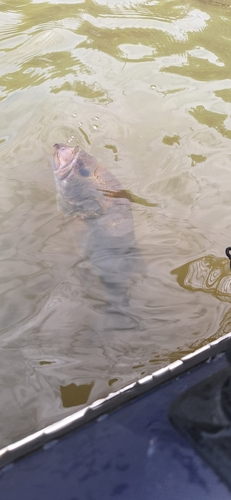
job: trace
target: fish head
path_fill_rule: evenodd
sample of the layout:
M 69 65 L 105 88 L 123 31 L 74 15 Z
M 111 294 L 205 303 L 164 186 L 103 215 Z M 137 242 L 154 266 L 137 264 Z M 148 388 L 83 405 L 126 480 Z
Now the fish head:
M 76 165 L 78 160 L 79 152 L 80 151 L 78 146 L 72 148 L 64 144 L 60 143 L 53 146 L 53 168 L 56 179 L 61 181 L 65 179 L 74 173 Z
M 97 163 L 96 159 L 77 146 L 73 148 L 61 143 L 53 145 L 53 168 L 56 184 L 58 204 L 60 210 L 63 215 L 81 214 L 81 218 L 89 218 L 98 216 L 102 211 L 102 199 L 104 198 L 97 188 L 97 177 L 95 173 L 97 170 Z

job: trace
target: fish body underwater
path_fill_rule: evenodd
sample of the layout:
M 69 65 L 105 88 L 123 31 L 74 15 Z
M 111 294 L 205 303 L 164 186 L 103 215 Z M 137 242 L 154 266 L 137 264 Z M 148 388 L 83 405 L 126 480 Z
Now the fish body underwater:
M 88 236 L 86 247 L 86 255 L 93 267 L 94 271 L 108 288 L 116 290 L 118 294 L 125 287 L 134 267 L 134 263 L 138 254 L 135 239 L 131 203 L 127 197 L 120 183 L 112 173 L 100 165 L 97 159 L 78 147 L 71 148 L 64 144 L 54 144 L 53 167 L 56 184 L 57 196 L 59 209 L 64 218 L 79 218 L 87 224 Z

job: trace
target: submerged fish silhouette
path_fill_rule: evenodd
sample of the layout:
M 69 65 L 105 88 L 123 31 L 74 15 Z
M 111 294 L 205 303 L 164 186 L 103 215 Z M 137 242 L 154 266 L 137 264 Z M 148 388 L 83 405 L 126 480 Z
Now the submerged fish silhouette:
M 64 217 L 78 217 L 86 222 L 89 232 L 87 247 L 87 254 L 99 276 L 104 283 L 112 287 L 126 282 L 134 266 L 134 261 L 138 254 L 135 240 L 131 202 L 127 193 L 113 174 L 99 164 L 97 159 L 77 147 L 71 148 L 63 144 L 54 144 L 53 167 L 56 184 L 59 209 Z

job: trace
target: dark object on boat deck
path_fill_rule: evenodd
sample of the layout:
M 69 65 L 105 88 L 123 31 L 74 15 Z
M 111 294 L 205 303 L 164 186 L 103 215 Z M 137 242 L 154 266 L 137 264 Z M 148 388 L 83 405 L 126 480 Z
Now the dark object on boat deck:
M 226 483 L 231 488 L 231 366 L 226 366 L 218 372 L 212 374 L 181 394 L 173 403 L 170 409 L 169 415 L 172 422 L 178 429 L 191 443 L 202 456 L 207 461 Z M 226 355 L 227 360 L 231 363 L 231 343 L 229 343 L 227 348 Z
M 132 257 L 137 253 L 133 224 L 133 218 L 131 208 L 131 203 L 121 185 L 114 175 L 100 165 L 96 158 L 77 147 L 71 148 L 63 144 L 55 144 L 54 149 L 54 157 L 53 166 L 56 183 L 58 202 L 59 208 L 64 217 L 78 217 L 86 222 L 89 233 L 86 248 L 87 255 L 103 282 L 109 285 L 118 284 L 127 280 L 134 266 Z
M 225 251 L 226 254 L 230 261 L 230 270 L 231 268 L 231 247 L 227 247 Z

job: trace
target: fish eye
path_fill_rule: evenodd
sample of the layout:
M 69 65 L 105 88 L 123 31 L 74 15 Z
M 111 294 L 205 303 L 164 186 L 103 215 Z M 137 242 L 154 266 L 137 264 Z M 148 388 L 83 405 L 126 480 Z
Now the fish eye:
M 83 167 L 79 169 L 79 171 L 80 175 L 84 177 L 88 177 L 90 174 L 89 170 Z

